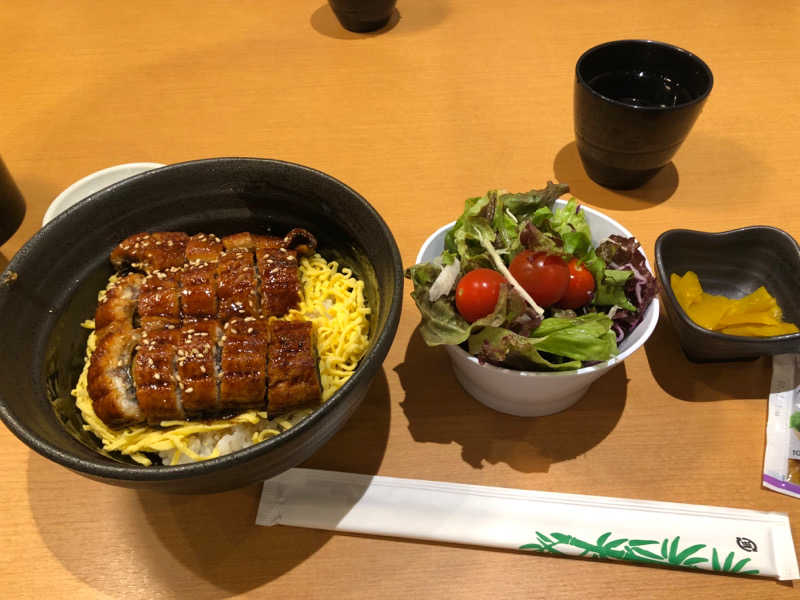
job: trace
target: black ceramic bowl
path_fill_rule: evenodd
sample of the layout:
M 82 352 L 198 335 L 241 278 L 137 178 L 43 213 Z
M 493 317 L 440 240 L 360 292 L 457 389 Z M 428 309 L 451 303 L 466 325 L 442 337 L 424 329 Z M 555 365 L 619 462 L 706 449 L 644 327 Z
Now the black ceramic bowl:
M 719 233 L 709 233 L 680 229 L 669 230 L 661 234 L 655 243 L 655 259 L 668 315 L 678 334 L 682 348 L 689 359 L 700 362 L 748 359 L 763 355 L 800 352 L 800 334 L 794 334 L 761 338 L 733 336 L 711 331 L 696 325 L 681 308 L 670 286 L 670 274 L 676 273 L 682 276 L 688 269 L 697 273 L 704 290 L 709 293 L 738 299 L 763 286 L 775 297 L 784 314 L 784 320 L 800 324 L 800 247 L 790 235 L 776 228 L 765 226 L 752 226 Z
M 112 484 L 174 492 L 205 492 L 229 489 L 271 477 L 306 460 L 342 426 L 362 401 L 392 342 L 400 314 L 403 284 L 401 259 L 394 238 L 382 218 L 363 197 L 336 179 L 308 167 L 272 160 L 236 158 L 219 158 L 181 163 L 141 174 L 104 189 L 58 216 L 31 239 L 13 259 L 0 280 L 0 417 L 14 434 L 40 454 L 83 475 Z M 102 454 L 94 437 L 80 432 L 80 420 L 70 395 L 82 367 L 87 332 L 79 323 L 93 316 L 98 292 L 112 272 L 107 255 L 120 240 L 138 231 L 171 230 L 228 234 L 240 231 L 282 234 L 294 226 L 307 228 L 317 236 L 321 253 L 351 267 L 365 283 L 365 293 L 371 310 L 370 347 L 352 377 L 328 402 L 295 427 L 260 444 L 217 459 L 186 465 L 145 467 Z

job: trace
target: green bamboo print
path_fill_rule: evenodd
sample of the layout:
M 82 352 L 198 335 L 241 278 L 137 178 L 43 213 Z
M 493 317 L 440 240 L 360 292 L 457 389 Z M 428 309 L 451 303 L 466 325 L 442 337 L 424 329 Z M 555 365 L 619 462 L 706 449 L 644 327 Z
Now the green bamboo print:
M 758 570 L 752 569 L 753 570 L 742 571 L 742 569 L 750 560 L 750 558 L 744 558 L 733 564 L 735 556 L 733 551 L 728 554 L 723 564 L 720 566 L 719 557 L 715 548 L 712 554 L 712 570 L 725 573 L 758 574 Z
M 593 558 L 612 559 L 697 569 L 700 564 L 709 562 L 708 558 L 694 555 L 707 548 L 706 544 L 694 544 L 681 549 L 680 544 L 680 536 L 675 536 L 671 541 L 668 537 L 661 541 L 645 539 L 612 538 L 612 532 L 607 532 L 599 536 L 595 542 L 587 542 L 573 536 L 558 532 L 552 532 L 549 536 L 536 530 L 537 542 L 522 545 L 519 549 L 543 552 L 560 555 L 564 555 L 565 546 L 581 550 L 580 556 L 587 556 Z M 743 558 L 734 564 L 735 552 L 729 552 L 722 565 L 716 548 L 712 548 L 711 561 L 711 570 L 719 572 L 758 575 L 758 569 L 742 570 L 751 558 Z M 561 544 L 561 549 L 556 548 Z

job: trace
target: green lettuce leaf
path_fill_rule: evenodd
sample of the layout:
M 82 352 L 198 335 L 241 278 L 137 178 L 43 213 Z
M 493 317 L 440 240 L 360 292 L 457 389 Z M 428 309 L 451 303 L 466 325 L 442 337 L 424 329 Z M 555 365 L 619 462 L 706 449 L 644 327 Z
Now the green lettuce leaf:
M 565 184 L 555 184 L 549 181 L 543 190 L 534 190 L 524 193 L 507 193 L 503 194 L 503 200 L 504 208 L 514 216 L 518 222 L 530 217 L 535 213 L 542 208 L 552 208 L 556 199 L 569 191 L 569 186 Z
M 564 243 L 563 250 L 566 254 L 576 256 L 582 259 L 592 249 L 591 242 L 591 232 L 583 211 L 579 209 L 578 201 L 572 197 L 563 208 L 555 211 L 549 222 L 551 229 L 560 236 Z
M 444 246 L 445 250 L 452 252 L 457 253 L 455 241 L 455 235 L 458 230 L 462 228 L 465 220 L 470 218 L 479 216 L 487 207 L 491 203 L 488 194 L 482 197 L 470 198 L 465 201 L 465 208 L 462 214 L 451 229 L 446 233 L 445 237 Z M 461 257 L 463 262 L 464 257 Z
M 549 182 L 543 190 L 534 190 L 524 193 L 508 193 L 504 191 L 492 190 L 482 197 L 468 199 L 465 203 L 465 209 L 451 230 L 446 233 L 444 246 L 446 250 L 458 253 L 465 272 L 470 269 L 488 265 L 485 257 L 475 243 L 463 244 L 464 240 L 475 242 L 472 236 L 464 236 L 464 229 L 474 229 L 474 219 L 479 219 L 491 229 L 491 240 L 499 254 L 508 256 L 510 260 L 521 248 L 519 240 L 521 230 L 534 214 L 543 220 L 551 214 L 550 209 L 557 198 L 568 191 L 568 185 Z
M 469 352 L 488 362 L 520 369 L 535 369 L 570 370 L 580 368 L 583 361 L 606 361 L 617 354 L 616 337 L 611 330 L 611 320 L 607 315 L 600 313 L 590 313 L 572 319 L 560 318 L 552 318 L 544 319 L 539 327 L 528 337 L 524 337 L 502 327 L 493 326 L 485 327 L 469 337 Z M 562 362 L 554 362 L 541 354 L 542 352 L 572 359 Z
M 457 256 L 456 254 L 445 250 L 440 256 L 442 265 L 446 266 L 454 263 Z
M 506 200 L 510 195 L 494 191 L 489 193 L 489 197 L 494 197 L 494 213 L 492 219 L 492 226 L 496 233 L 494 240 L 494 246 L 500 250 L 502 254 L 511 255 L 518 251 L 520 247 L 519 234 L 519 219 L 506 205 Z
M 497 234 L 489 220 L 481 216 L 471 216 L 463 219 L 459 228 L 454 228 L 453 241 L 456 251 L 462 263 L 462 271 L 466 272 L 475 268 L 484 267 L 492 268 L 492 262 L 486 250 L 484 243 L 493 244 Z
M 609 307 L 615 305 L 633 312 L 638 310 L 628 299 L 625 293 L 625 286 L 628 280 L 633 274 L 630 270 L 603 269 L 601 278 L 595 277 L 597 286 L 593 303 L 598 306 L 604 306 Z

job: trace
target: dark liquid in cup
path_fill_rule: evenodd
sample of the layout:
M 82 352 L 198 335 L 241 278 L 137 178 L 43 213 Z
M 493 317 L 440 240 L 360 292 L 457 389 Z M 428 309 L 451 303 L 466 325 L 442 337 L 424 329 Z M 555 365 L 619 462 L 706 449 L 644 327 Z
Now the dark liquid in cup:
M 637 70 L 619 70 L 599 74 L 588 81 L 588 85 L 599 94 L 620 102 L 627 104 L 639 106 L 665 108 L 692 101 L 693 97 L 689 90 L 670 78 L 662 74 Z

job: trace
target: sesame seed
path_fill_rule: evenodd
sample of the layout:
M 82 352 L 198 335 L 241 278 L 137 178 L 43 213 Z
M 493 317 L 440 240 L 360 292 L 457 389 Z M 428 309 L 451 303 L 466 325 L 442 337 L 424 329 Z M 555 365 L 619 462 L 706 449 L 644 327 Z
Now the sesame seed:
M 194 390 L 193 391 L 193 387 L 189 387 L 185 389 L 185 391 L 187 394 L 191 394 Z
M 154 377 L 156 380 L 160 380 L 161 378 L 160 374 L 158 373 L 157 372 L 154 376 Z

